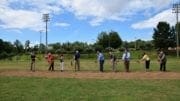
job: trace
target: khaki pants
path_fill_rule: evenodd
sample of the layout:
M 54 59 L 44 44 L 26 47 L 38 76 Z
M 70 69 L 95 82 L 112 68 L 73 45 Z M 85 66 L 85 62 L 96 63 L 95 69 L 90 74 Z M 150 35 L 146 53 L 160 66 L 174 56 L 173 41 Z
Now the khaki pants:
M 116 66 L 116 61 L 112 60 L 111 59 L 112 69 L 114 71 L 116 71 L 116 67 L 115 64 Z
M 30 70 L 33 71 L 35 71 L 35 61 L 31 61 L 31 66 Z
M 78 59 L 76 60 L 75 61 L 75 72 L 76 70 L 80 71 L 80 60 Z
M 62 72 L 64 69 L 64 62 L 60 62 L 60 67 Z

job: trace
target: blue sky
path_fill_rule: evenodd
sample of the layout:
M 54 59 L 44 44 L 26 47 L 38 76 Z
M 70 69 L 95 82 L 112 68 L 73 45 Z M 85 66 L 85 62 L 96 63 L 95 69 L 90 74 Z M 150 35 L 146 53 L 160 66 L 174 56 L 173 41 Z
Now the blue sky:
M 153 29 L 159 21 L 165 21 L 173 25 L 174 25 L 176 21 L 175 16 L 172 12 L 172 4 L 175 3 L 180 2 L 180 0 L 0 0 L 0 38 L 7 41 L 13 42 L 17 39 L 23 43 L 27 40 L 30 40 L 32 44 L 38 44 L 40 41 L 40 30 L 45 30 L 45 24 L 42 20 L 42 14 L 46 13 L 50 13 L 50 21 L 48 24 L 48 43 L 63 42 L 69 42 L 80 41 L 84 42 L 91 43 L 95 42 L 99 33 L 103 31 L 109 31 L 113 30 L 118 32 L 123 41 L 132 41 L 137 39 L 148 40 L 152 40 Z M 45 31 L 42 34 L 42 42 L 45 43 Z

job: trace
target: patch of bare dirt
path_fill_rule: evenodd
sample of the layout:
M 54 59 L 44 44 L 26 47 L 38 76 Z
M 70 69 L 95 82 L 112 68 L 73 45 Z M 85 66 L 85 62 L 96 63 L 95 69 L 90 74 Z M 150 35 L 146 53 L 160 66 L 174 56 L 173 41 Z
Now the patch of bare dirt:
M 157 71 L 143 72 L 128 72 L 130 73 L 122 72 L 103 72 L 103 73 L 95 71 L 80 71 L 76 72 L 72 71 L 63 71 L 65 72 L 56 71 L 50 72 L 52 71 L 39 70 L 34 72 L 27 70 L 0 70 L 0 76 L 8 76 L 25 77 L 37 77 L 54 78 L 71 78 L 88 79 L 176 79 L 180 80 L 180 73 L 178 72 L 161 72 Z

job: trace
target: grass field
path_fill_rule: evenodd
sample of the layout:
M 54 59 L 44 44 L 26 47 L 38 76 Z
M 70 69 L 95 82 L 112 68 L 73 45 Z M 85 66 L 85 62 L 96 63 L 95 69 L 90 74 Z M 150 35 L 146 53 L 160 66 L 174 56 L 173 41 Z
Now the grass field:
M 26 70 L 30 69 L 30 60 L 18 61 L 10 61 L 4 60 L 6 61 L 1 60 L 0 63 L 0 70 L 3 69 L 21 69 Z M 81 70 L 86 71 L 97 71 L 99 70 L 99 66 L 95 59 L 82 59 L 80 60 L 81 64 Z M 176 72 L 180 72 L 180 67 L 179 69 L 180 64 L 180 60 L 175 58 L 168 58 L 167 66 L 167 70 L 170 71 Z M 133 59 L 130 64 L 130 70 L 133 71 L 144 71 L 144 62 L 138 63 L 138 59 Z M 47 70 L 48 68 L 48 64 L 46 60 L 45 59 L 43 60 L 37 60 L 36 63 L 36 70 Z M 156 59 L 152 59 L 151 62 L 150 69 L 153 71 L 159 71 L 159 64 Z M 69 60 L 65 60 L 65 70 L 74 70 L 74 66 L 71 66 L 71 60 L 67 59 Z M 105 61 L 104 70 L 106 71 L 110 71 L 111 69 L 111 67 L 110 60 L 106 59 Z M 120 59 L 116 66 L 118 71 L 124 71 L 124 66 L 122 61 Z M 60 70 L 59 62 L 57 59 L 55 62 L 55 70 Z
M 133 79 L 100 79 L 96 78 L 90 79 L 82 78 L 84 79 L 70 78 L 57 78 L 35 77 L 26 77 L 10 76 L 0 75 L 0 101 L 180 101 L 180 78 L 174 79 L 137 79 L 139 78 Z M 0 60 L 0 74 L 2 74 L 4 70 L 10 70 L 25 71 L 29 70 L 30 65 L 30 61 L 26 60 L 12 61 L 4 60 Z M 98 75 L 98 69 L 99 71 L 98 64 L 92 59 L 81 59 L 81 72 L 96 72 Z M 180 73 L 180 60 L 175 58 L 169 57 L 167 65 L 167 71 L 172 72 Z M 139 59 L 132 59 L 130 68 L 131 72 L 144 73 L 144 64 L 136 62 Z M 37 60 L 36 65 L 36 71 L 45 71 L 48 69 L 48 65 L 46 61 L 42 59 L 43 60 Z M 156 59 L 151 59 L 151 71 L 148 75 L 154 72 L 159 71 L 159 65 Z M 65 72 L 73 74 L 74 67 L 70 65 L 71 60 L 67 59 L 65 61 Z M 121 60 L 117 65 L 118 73 L 120 73 L 115 75 L 121 75 L 124 70 L 123 62 Z M 111 73 L 110 63 L 107 59 L 105 62 L 105 75 Z M 59 63 L 56 59 L 55 64 L 56 75 L 60 73 Z
M 179 101 L 180 99 L 180 80 L 109 80 L 87 79 L 89 80 L 83 79 L 63 79 L 55 78 L 51 79 L 43 78 L 35 78 L 13 77 L 0 77 L 0 97 L 1 101 Z

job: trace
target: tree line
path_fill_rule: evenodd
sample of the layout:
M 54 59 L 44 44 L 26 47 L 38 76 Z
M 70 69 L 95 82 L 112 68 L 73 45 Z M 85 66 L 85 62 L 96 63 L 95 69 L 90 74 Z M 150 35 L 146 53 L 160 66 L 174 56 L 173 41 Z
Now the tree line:
M 49 44 L 48 47 L 48 51 L 52 52 L 53 53 L 59 53 L 68 54 L 72 53 L 76 50 L 78 50 L 82 53 L 87 53 L 87 54 L 96 52 L 98 50 L 108 51 L 113 50 L 118 50 L 123 51 L 124 48 L 128 48 L 134 50 L 150 50 L 162 48 L 166 50 L 170 47 L 172 48 L 176 47 L 176 37 L 177 23 L 176 26 L 171 26 L 166 22 L 159 22 L 156 28 L 154 28 L 153 39 L 154 40 L 147 41 L 143 41 L 145 40 L 138 39 L 134 41 L 129 42 L 125 41 L 122 40 L 119 33 L 113 30 L 109 32 L 104 31 L 100 33 L 99 34 L 95 43 L 91 44 L 89 44 L 85 42 L 77 42 L 79 41 L 74 42 L 58 43 L 60 42 Z M 30 40 L 27 40 L 24 45 L 18 40 L 14 40 L 16 41 L 13 43 L 5 41 L 4 42 L 1 38 L 0 41 L 0 59 L 11 57 L 18 54 L 27 54 L 32 51 L 43 54 L 46 52 L 46 48 L 44 44 L 38 44 L 32 47 L 30 47 Z M 179 25 L 180 28 L 180 23 L 178 23 Z M 179 27 L 179 31 L 180 33 L 180 29 Z

